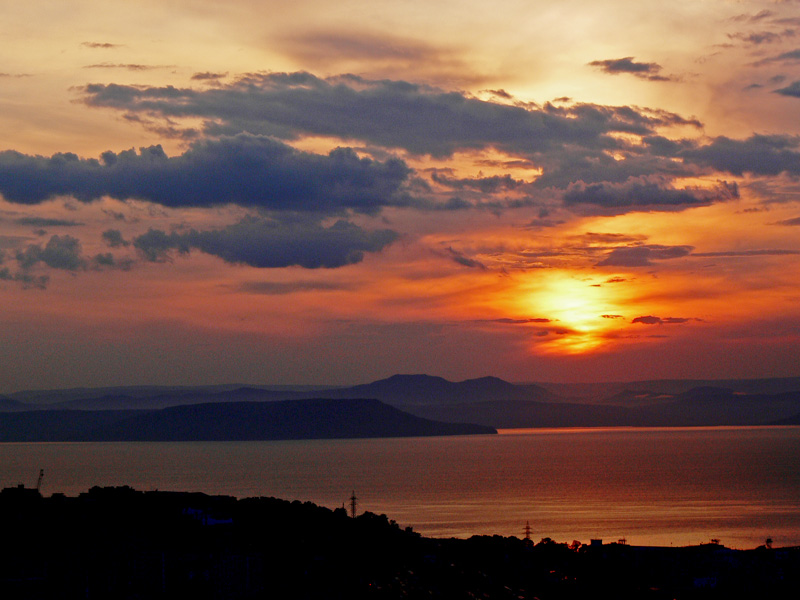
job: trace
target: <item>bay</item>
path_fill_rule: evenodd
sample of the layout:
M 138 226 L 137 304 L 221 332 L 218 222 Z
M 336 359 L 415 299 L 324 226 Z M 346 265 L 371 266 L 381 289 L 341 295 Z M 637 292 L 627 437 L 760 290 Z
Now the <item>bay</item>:
M 771 538 L 776 546 L 800 545 L 800 427 L 736 427 L 718 428 L 505 430 L 499 435 L 453 437 L 253 442 L 109 443 L 0 443 L 0 487 L 34 483 L 40 468 L 45 470 L 42 492 L 76 495 L 92 487 L 128 485 L 140 490 L 198 491 L 239 497 L 268 496 L 312 502 L 332 508 L 348 505 L 354 490 L 360 509 L 382 514 L 426 536 L 521 535 L 528 521 L 535 541 L 546 536 L 560 542 L 626 539 L 629 544 L 662 546 L 707 543 L 714 537 L 730 548 L 752 548 Z

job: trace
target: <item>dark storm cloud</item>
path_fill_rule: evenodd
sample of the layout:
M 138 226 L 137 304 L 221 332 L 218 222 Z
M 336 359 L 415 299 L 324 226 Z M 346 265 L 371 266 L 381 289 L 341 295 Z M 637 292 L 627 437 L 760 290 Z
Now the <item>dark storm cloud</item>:
M 0 192 L 11 202 L 34 204 L 59 195 L 70 195 L 84 202 L 91 202 L 105 196 L 121 199 L 138 198 L 171 207 L 204 207 L 234 203 L 244 206 L 280 210 L 337 212 L 347 208 L 371 214 L 388 205 L 403 205 L 411 202 L 400 190 L 411 170 L 397 158 L 381 162 L 359 157 L 352 150 L 340 148 L 323 155 L 300 152 L 270 138 L 243 134 L 234 137 L 196 143 L 184 155 L 168 158 L 160 146 L 101 155 L 101 160 L 82 159 L 73 154 L 57 154 L 50 157 L 30 156 L 11 151 L 0 152 Z
M 244 264 L 259 268 L 278 268 L 292 266 L 300 266 L 306 268 L 335 268 L 362 262 L 365 252 L 376 253 L 397 239 L 398 234 L 390 230 L 367 231 L 352 223 L 341 220 L 328 227 L 302 219 L 277 221 L 249 218 L 220 230 L 177 232 L 167 233 L 154 229 L 134 239 L 133 244 L 148 260 L 156 262 L 169 259 L 170 250 L 186 254 L 193 249 L 218 257 L 230 264 Z
M 37 244 L 28 245 L 24 250 L 17 253 L 16 258 L 21 268 L 27 270 L 41 263 L 55 269 L 74 271 L 85 268 L 86 262 L 81 253 L 81 245 L 78 239 L 68 235 L 61 236 L 53 235 L 44 248 Z
M 800 154 L 797 149 L 800 145 L 800 137 L 784 135 L 754 135 L 744 140 L 735 140 L 723 136 L 715 139 L 710 143 L 704 146 L 680 152 L 682 157 L 695 163 L 739 176 L 749 172 L 755 175 L 777 175 L 784 172 L 794 175 L 800 175 Z
M 249 75 L 223 87 L 201 90 L 171 87 L 145 87 L 93 84 L 85 87 L 85 101 L 92 106 L 107 107 L 138 114 L 158 115 L 165 119 L 184 117 L 206 118 L 205 133 L 211 136 L 246 132 L 292 139 L 305 135 L 322 135 L 361 140 L 387 147 L 403 148 L 416 154 L 446 157 L 459 150 L 495 148 L 517 155 L 531 156 L 568 144 L 598 149 L 615 148 L 621 143 L 609 134 L 624 132 L 639 135 L 653 134 L 656 128 L 687 123 L 685 119 L 668 112 L 581 104 L 559 108 L 549 104 L 543 107 L 517 106 L 484 101 L 465 95 L 401 81 L 373 81 L 350 75 L 321 79 L 306 72 Z
M 782 95 L 800 98 L 800 79 L 799 81 L 795 81 L 786 87 L 776 90 L 773 92 Z
M 23 217 L 16 220 L 15 223 L 21 225 L 37 227 L 71 227 L 84 225 L 85 224 L 78 221 L 59 219 L 36 217 Z
M 727 200 L 738 197 L 738 190 L 736 184 L 720 183 L 712 190 L 697 188 L 674 189 L 666 186 L 664 182 L 650 181 L 644 178 L 632 178 L 622 184 L 604 183 L 595 183 L 590 185 L 580 182 L 569 187 L 564 195 L 564 200 L 567 205 L 584 204 L 591 204 L 606 207 L 660 206 L 673 207 L 707 205 L 717 201 Z
M 615 248 L 608 253 L 605 259 L 597 263 L 596 266 L 637 267 L 653 266 L 653 260 L 665 260 L 679 258 L 687 256 L 692 252 L 693 246 L 673 246 L 651 245 L 638 246 Z
M 624 57 L 626 58 L 592 61 L 588 65 L 598 68 L 604 72 L 610 74 L 618 74 L 623 73 L 633 75 L 637 77 L 653 81 L 669 81 L 670 78 L 658 74 L 663 68 L 656 63 L 648 63 L 636 62 L 633 57 Z

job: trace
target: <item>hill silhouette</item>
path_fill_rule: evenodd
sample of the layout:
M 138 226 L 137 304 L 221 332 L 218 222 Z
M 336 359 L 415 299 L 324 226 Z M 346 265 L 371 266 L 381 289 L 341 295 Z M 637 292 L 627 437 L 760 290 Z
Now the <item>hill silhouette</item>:
M 497 433 L 494 429 L 486 426 L 437 422 L 415 416 L 375 400 L 355 399 L 313 399 L 293 401 L 210 403 L 179 406 L 153 411 L 35 411 L 0 415 L 0 441 L 204 441 L 395 437 L 480 434 Z

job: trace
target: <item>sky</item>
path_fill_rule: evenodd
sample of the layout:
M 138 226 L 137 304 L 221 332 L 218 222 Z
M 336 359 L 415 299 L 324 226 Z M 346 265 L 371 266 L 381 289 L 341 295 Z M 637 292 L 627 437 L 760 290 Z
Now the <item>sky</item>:
M 426 373 L 454 380 L 493 375 L 512 381 L 586 382 L 676 378 L 742 378 L 800 376 L 800 1 L 517 0 L 282 2 L 246 0 L 0 1 L 0 365 L 0 394 L 27 389 L 122 385 L 194 385 L 227 383 L 348 385 L 403 373 Z

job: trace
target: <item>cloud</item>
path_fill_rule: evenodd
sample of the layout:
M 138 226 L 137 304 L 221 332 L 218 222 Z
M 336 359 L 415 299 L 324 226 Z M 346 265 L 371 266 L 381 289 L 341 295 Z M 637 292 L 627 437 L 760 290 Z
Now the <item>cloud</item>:
M 312 269 L 317 268 L 335 268 L 362 262 L 365 253 L 377 253 L 398 238 L 398 234 L 390 230 L 367 231 L 352 223 L 341 220 L 328 227 L 301 219 L 279 221 L 254 218 L 247 218 L 240 222 L 218 230 L 178 232 L 166 233 L 160 230 L 152 229 L 134 239 L 133 244 L 148 260 L 155 262 L 168 260 L 170 251 L 186 253 L 193 249 L 218 257 L 230 264 L 243 264 L 259 268 L 277 268 L 296 266 Z
M 689 255 L 693 251 L 693 246 L 640 245 L 642 246 L 622 247 L 613 249 L 607 254 L 606 258 L 596 264 L 596 266 L 639 267 L 652 266 L 654 260 L 666 260 L 684 257 Z
M 777 175 L 784 172 L 794 175 L 800 174 L 800 154 L 797 150 L 800 146 L 800 137 L 784 135 L 754 135 L 745 140 L 736 140 L 721 136 L 704 146 L 682 151 L 680 156 L 697 164 L 711 167 L 717 170 L 731 173 L 738 176 L 748 173 L 756 175 Z
M 781 41 L 785 37 L 793 37 L 794 33 L 789 29 L 781 34 L 773 32 L 767 31 L 728 34 L 729 39 L 737 39 L 749 44 L 758 45 L 766 43 L 776 43 Z
M 108 246 L 114 248 L 122 246 L 129 246 L 130 242 L 124 239 L 120 230 L 109 229 L 102 233 L 102 237 Z
M 236 290 L 248 293 L 270 295 L 284 295 L 297 292 L 314 291 L 332 291 L 348 289 L 348 286 L 339 283 L 310 281 L 278 282 L 252 281 L 250 282 L 245 282 L 238 286 Z
M 45 289 L 49 280 L 49 277 L 45 275 L 33 275 L 27 272 L 23 271 L 12 274 L 8 268 L 0 269 L 0 280 L 20 282 L 22 285 L 23 289 Z
M 800 217 L 795 218 L 779 221 L 775 223 L 776 225 L 789 226 L 800 226 Z
M 85 268 L 86 262 L 81 255 L 81 245 L 78 239 L 68 235 L 61 236 L 53 235 L 44 248 L 37 244 L 28 245 L 23 251 L 17 253 L 16 258 L 22 269 L 27 270 L 41 262 L 54 269 L 74 271 Z
M 37 227 L 72 227 L 85 225 L 82 222 L 71 220 L 36 217 L 23 217 L 16 220 L 15 223 L 21 225 Z
M 708 205 L 714 202 L 738 197 L 738 189 L 735 183 L 720 182 L 713 189 L 694 188 L 675 189 L 664 185 L 664 181 L 655 181 L 640 177 L 630 178 L 621 185 L 607 182 L 587 185 L 583 181 L 570 185 L 563 197 L 566 205 L 589 204 L 606 207 L 678 207 Z
M 467 257 L 462 253 L 448 246 L 447 250 L 452 261 L 469 268 L 476 268 L 484 270 L 487 269 L 485 265 L 479 261 Z
M 192 80 L 201 81 L 216 80 L 224 78 L 228 76 L 228 72 L 221 73 L 205 72 L 196 72 L 191 77 Z
M 29 204 L 39 203 L 59 195 L 70 195 L 86 203 L 108 196 L 120 199 L 137 198 L 171 207 L 208 207 L 231 204 L 277 210 L 336 212 L 348 209 L 371 214 L 388 205 L 406 205 L 412 202 L 400 189 L 411 172 L 404 162 L 394 158 L 381 162 L 359 157 L 350 149 L 338 148 L 325 155 L 301 152 L 267 137 L 242 134 L 234 137 L 198 142 L 182 155 L 169 158 L 159 146 L 102 155 L 100 160 L 82 159 L 73 154 L 56 154 L 51 157 L 31 156 L 11 151 L 0 152 L 0 190 L 8 201 Z
M 703 253 L 692 253 L 692 257 L 739 257 L 762 256 L 775 256 L 800 255 L 800 250 L 778 249 L 759 249 L 757 250 L 733 251 L 707 252 Z
M 604 72 L 610 74 L 618 74 L 622 73 L 631 74 L 637 77 L 653 81 L 668 81 L 672 78 L 659 75 L 662 67 L 656 63 L 647 63 L 637 62 L 631 57 L 624 57 L 626 58 L 592 61 L 588 65 L 598 68 Z
M 307 135 L 335 136 L 347 140 L 355 139 L 390 148 L 402 148 L 414 154 L 448 157 L 458 151 L 494 148 L 509 154 L 531 156 L 568 144 L 594 150 L 618 147 L 622 143 L 611 135 L 617 133 L 640 135 L 654 134 L 656 129 L 690 122 L 671 112 L 580 104 L 572 106 L 519 106 L 481 100 L 461 93 L 444 91 L 424 85 L 388 80 L 374 81 L 351 75 L 321 79 L 306 72 L 247 75 L 227 85 L 206 89 L 91 84 L 85 87 L 84 101 L 92 106 L 105 107 L 137 114 L 157 115 L 166 120 L 189 117 L 205 119 L 204 134 L 214 136 L 246 132 L 291 140 Z
M 752 64 L 755 66 L 762 66 L 766 64 L 778 62 L 783 63 L 791 63 L 800 61 L 800 48 L 795 50 L 790 51 L 771 57 L 766 58 Z
M 95 49 L 110 49 L 119 47 L 121 45 L 112 43 L 102 42 L 82 42 L 82 46 Z
M 800 80 L 793 82 L 786 87 L 780 89 L 774 90 L 774 93 L 780 94 L 782 95 L 800 98 Z
M 175 65 L 148 65 L 132 63 L 123 64 L 117 63 L 99 63 L 97 64 L 87 65 L 82 68 L 89 69 L 123 69 L 131 71 L 145 71 L 161 69 L 173 68 Z
M 433 171 L 432 178 L 435 182 L 452 189 L 462 189 L 467 188 L 474 189 L 487 194 L 495 193 L 501 190 L 512 190 L 526 183 L 515 179 L 508 175 L 484 177 L 472 178 L 453 178 L 443 174 Z
M 697 319 L 685 318 L 669 317 L 663 318 L 649 315 L 647 316 L 642 316 L 634 318 L 631 322 L 635 324 L 636 323 L 648 325 L 679 324 L 688 322 L 692 320 L 699 320 Z

